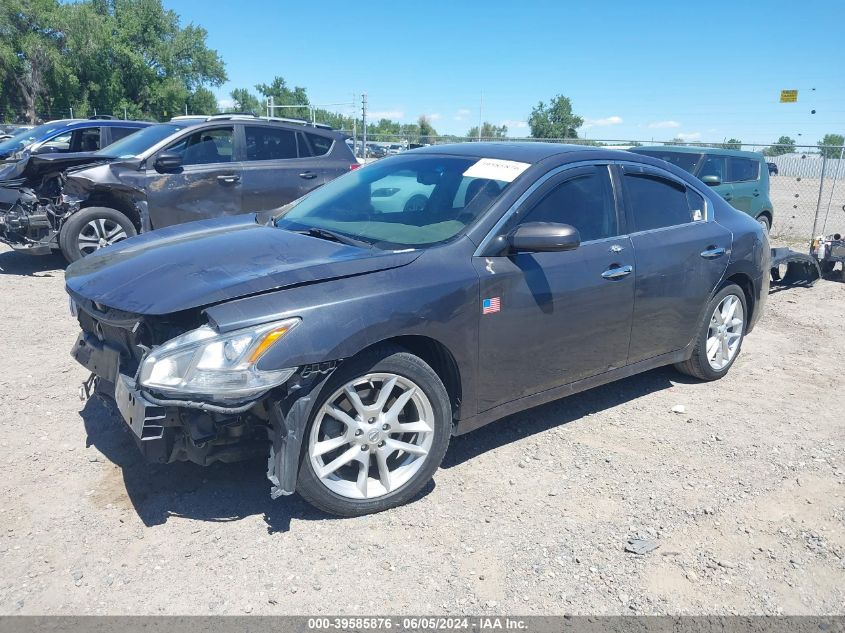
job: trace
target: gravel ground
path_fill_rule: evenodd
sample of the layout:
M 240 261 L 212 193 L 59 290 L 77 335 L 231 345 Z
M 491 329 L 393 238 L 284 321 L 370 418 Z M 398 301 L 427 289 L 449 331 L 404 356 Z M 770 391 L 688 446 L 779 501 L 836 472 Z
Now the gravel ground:
M 86 373 L 68 355 L 78 328 L 68 314 L 59 259 L 31 259 L 0 249 L 0 455 L 4 463 L 0 494 L 0 614 L 432 613 L 613 614 L 845 614 L 845 445 L 840 386 L 845 373 L 845 283 L 824 280 L 811 289 L 790 289 L 773 293 L 766 313 L 728 377 L 703 385 L 663 368 L 517 415 L 455 440 L 435 481 L 414 504 L 373 516 L 339 521 L 321 514 L 294 497 L 271 502 L 263 462 L 202 468 L 188 464 L 144 465 L 122 421 L 98 399 L 82 405 L 75 394 Z M 624 552 L 627 540 L 640 536 L 659 546 L 643 555 Z

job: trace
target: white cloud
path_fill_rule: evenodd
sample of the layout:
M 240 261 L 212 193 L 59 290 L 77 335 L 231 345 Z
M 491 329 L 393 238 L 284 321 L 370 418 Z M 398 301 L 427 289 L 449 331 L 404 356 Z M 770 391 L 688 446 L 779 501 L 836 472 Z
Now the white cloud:
M 648 128 L 655 129 L 679 128 L 682 125 L 678 122 L 673 120 L 665 120 L 663 121 L 659 121 L 653 122 L 648 124 Z
M 396 120 L 404 118 L 404 111 L 395 110 L 393 111 L 368 111 L 368 116 L 371 120 L 386 119 Z
M 701 138 L 701 132 L 693 132 L 691 133 L 677 133 L 677 137 L 685 141 L 693 141 L 697 140 Z
M 596 119 L 586 119 L 585 123 L 583 127 L 587 128 L 594 127 L 603 127 L 621 124 L 623 123 L 623 119 L 618 116 L 614 115 L 609 117 Z
M 500 125 L 504 125 L 508 127 L 509 130 L 516 129 L 523 129 L 528 127 L 527 121 L 515 120 L 504 120 L 500 122 Z
M 233 108 L 235 105 L 235 101 L 230 98 L 225 98 L 223 99 L 219 99 L 217 102 L 219 109 L 222 110 Z
M 467 116 L 471 114 L 470 109 L 462 108 L 457 110 L 453 120 L 460 121 L 464 120 Z
M 442 118 L 442 115 L 439 113 L 432 113 L 428 114 L 423 115 L 431 121 L 436 121 Z

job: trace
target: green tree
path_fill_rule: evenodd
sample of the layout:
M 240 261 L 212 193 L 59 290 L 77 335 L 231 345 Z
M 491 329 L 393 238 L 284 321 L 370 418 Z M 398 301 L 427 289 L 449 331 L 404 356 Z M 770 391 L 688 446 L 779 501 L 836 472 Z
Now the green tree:
M 787 135 L 781 135 L 771 146 L 764 149 L 762 153 L 767 156 L 776 156 L 795 152 L 795 145 L 796 141 Z
M 419 142 L 423 144 L 430 144 L 435 142 L 437 134 L 431 123 L 429 117 L 422 115 L 418 118 L 417 125 L 419 132 Z
M 254 87 L 263 96 L 266 104 L 267 97 L 273 97 L 274 105 L 295 106 L 305 106 L 296 108 L 291 107 L 279 108 L 272 115 L 277 116 L 310 120 L 310 102 L 304 87 L 296 87 L 292 90 L 288 87 L 284 78 L 276 75 L 270 84 L 259 84 Z
M 31 122 L 40 111 L 50 116 L 54 109 L 74 109 L 74 114 L 111 113 L 150 118 L 169 117 L 182 111 L 200 87 L 220 85 L 226 79 L 225 68 L 217 52 L 206 46 L 207 31 L 192 24 L 181 26 L 178 14 L 163 7 L 161 0 L 82 0 L 70 4 L 54 0 L 3 0 L 0 10 L 0 105 L 22 110 Z
M 219 112 L 217 101 L 212 91 L 204 87 L 200 86 L 188 98 L 187 104 L 189 114 L 202 114 L 211 115 Z
M 231 112 L 250 112 L 260 115 L 266 114 L 266 109 L 257 97 L 247 89 L 243 88 L 238 88 L 230 91 L 230 97 L 234 102 L 233 107 L 226 109 Z
M 845 146 L 845 136 L 839 134 L 831 133 L 826 135 L 818 143 L 822 156 L 829 158 L 839 158 L 841 154 L 841 149 L 844 144 Z
M 737 150 L 741 149 L 742 141 L 734 138 L 731 138 L 726 142 L 721 145 L 722 148 L 727 149 L 732 149 Z
M 497 126 L 489 122 L 484 121 L 481 126 L 481 133 L 480 135 L 482 139 L 489 138 L 503 138 L 507 136 L 507 126 L 505 125 Z M 474 138 L 479 138 L 479 130 L 478 126 L 473 126 L 466 134 L 467 137 Z
M 36 123 L 37 111 L 45 108 L 50 97 L 70 73 L 69 59 L 63 55 L 65 38 L 63 33 L 62 8 L 56 0 L 4 0 L 0 5 L 0 71 L 3 89 L 0 105 L 23 110 L 28 123 Z
M 583 125 L 583 119 L 573 113 L 570 99 L 562 95 L 558 95 L 550 101 L 548 107 L 542 100 L 532 110 L 528 122 L 531 132 L 531 136 L 537 138 L 564 138 L 573 139 L 578 138 L 577 129 Z

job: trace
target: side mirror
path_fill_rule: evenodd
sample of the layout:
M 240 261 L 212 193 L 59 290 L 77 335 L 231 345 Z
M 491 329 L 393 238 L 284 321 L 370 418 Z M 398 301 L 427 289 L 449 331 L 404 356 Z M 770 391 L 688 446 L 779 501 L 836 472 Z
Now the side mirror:
M 702 182 L 711 187 L 720 185 L 722 181 L 718 175 L 706 175 L 701 178 Z
M 572 250 L 580 246 L 580 235 L 578 230 L 571 225 L 559 223 L 529 222 L 519 226 L 507 237 L 511 253 L 526 252 L 556 252 Z
M 155 170 L 161 173 L 168 173 L 178 171 L 182 165 L 182 157 L 178 154 L 170 152 L 164 152 L 159 154 L 154 163 Z
M 47 145 L 43 145 L 30 152 L 34 155 L 43 155 L 48 154 L 55 153 L 59 150 L 55 146 Z

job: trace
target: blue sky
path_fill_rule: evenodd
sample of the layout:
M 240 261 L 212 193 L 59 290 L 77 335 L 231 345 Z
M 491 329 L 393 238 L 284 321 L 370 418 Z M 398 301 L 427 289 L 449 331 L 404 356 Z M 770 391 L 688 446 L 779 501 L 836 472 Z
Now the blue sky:
M 222 101 L 234 87 L 252 87 L 281 74 L 289 84 L 305 86 L 313 104 L 351 102 L 353 94 L 368 93 L 371 114 L 409 122 L 427 113 L 439 132 L 461 134 L 477 123 L 483 93 L 483 119 L 508 125 L 510 136 L 528 135 L 526 120 L 533 105 L 561 93 L 571 98 L 575 112 L 587 120 L 581 136 L 599 139 L 665 140 L 675 137 L 709 141 L 735 137 L 747 142 L 769 143 L 784 133 L 812 145 L 828 132 L 845 133 L 845 0 L 793 0 L 684 2 L 606 0 L 602 2 L 462 0 L 322 2 L 163 0 L 184 19 L 207 28 L 209 45 L 221 52 L 230 81 L 215 92 Z M 778 104 L 780 89 L 799 89 L 798 104 Z

